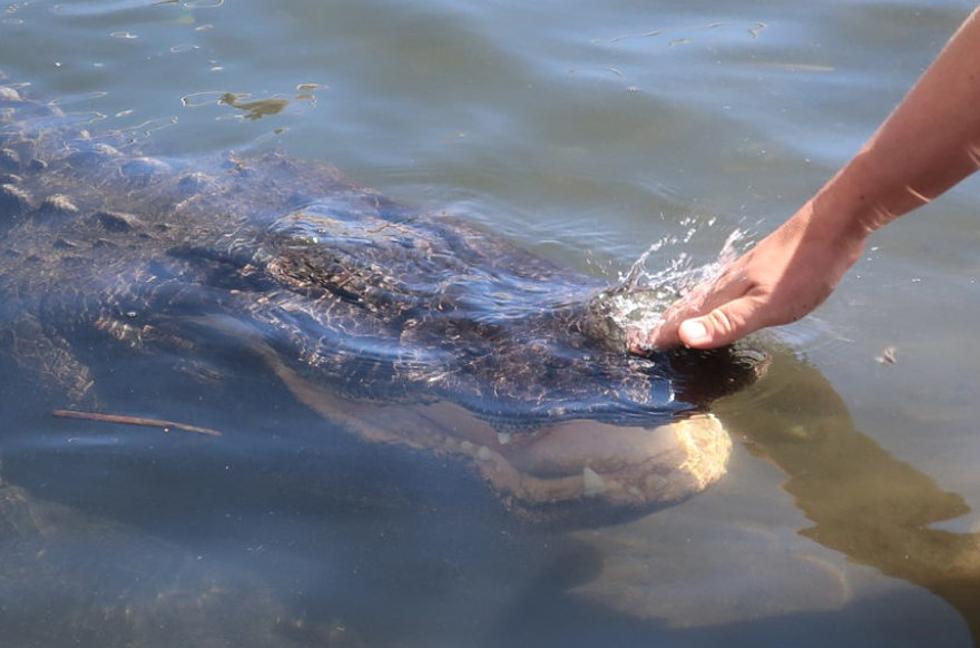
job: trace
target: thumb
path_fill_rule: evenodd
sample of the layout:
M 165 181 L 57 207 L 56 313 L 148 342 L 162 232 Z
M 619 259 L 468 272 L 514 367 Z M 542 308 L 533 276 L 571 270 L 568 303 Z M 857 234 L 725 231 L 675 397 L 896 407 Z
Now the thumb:
M 697 349 L 710 349 L 728 345 L 760 328 L 758 313 L 760 304 L 751 297 L 742 297 L 725 304 L 700 317 L 685 320 L 679 327 L 679 336 L 682 343 L 686 346 Z

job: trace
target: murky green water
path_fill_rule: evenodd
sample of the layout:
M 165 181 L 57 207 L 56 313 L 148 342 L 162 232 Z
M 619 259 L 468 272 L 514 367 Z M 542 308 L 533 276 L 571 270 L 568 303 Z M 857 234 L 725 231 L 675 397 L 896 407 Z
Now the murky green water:
M 761 383 L 718 404 L 717 411 L 740 440 L 727 477 L 712 490 L 678 506 L 617 526 L 561 532 L 530 529 L 510 518 L 474 478 L 437 460 L 338 441 L 325 448 L 323 423 L 292 406 L 284 389 L 224 413 L 227 426 L 250 430 L 241 448 L 36 416 L 3 425 L 3 476 L 11 486 L 0 531 L 0 631 L 11 646 L 576 645 L 968 645 L 980 626 L 980 497 L 977 347 L 980 185 L 974 181 L 875 236 L 866 256 L 817 315 L 777 335 L 772 369 Z M 288 1 L 19 2 L 0 7 L 0 70 L 72 112 L 92 112 L 93 129 L 129 129 L 155 151 L 178 156 L 231 149 L 279 146 L 291 155 L 332 161 L 352 179 L 415 207 L 461 214 L 560 262 L 612 279 L 657 239 L 676 237 L 663 254 L 712 260 L 733 228 L 766 232 L 795 210 L 867 137 L 973 6 L 969 2 L 558 2 Z M 183 406 L 190 420 L 210 404 L 204 393 Z M 895 347 L 895 364 L 877 362 L 884 347 Z

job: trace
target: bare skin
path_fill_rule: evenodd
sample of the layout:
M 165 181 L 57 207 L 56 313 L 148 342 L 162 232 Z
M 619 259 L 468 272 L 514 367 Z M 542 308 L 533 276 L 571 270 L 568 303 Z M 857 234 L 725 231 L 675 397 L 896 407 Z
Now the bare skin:
M 795 322 L 823 303 L 862 253 L 867 237 L 876 229 L 934 199 L 980 167 L 980 8 L 970 15 L 905 98 L 858 153 L 822 189 L 781 226 L 729 266 L 712 284 L 701 286 L 666 310 L 664 323 L 646 339 L 632 343 L 632 351 L 678 346 L 706 349 L 727 345 L 761 328 Z

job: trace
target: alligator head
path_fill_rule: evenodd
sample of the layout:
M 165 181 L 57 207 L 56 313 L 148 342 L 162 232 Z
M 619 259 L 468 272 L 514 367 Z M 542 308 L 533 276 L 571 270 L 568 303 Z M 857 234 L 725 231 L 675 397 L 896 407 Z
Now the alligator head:
M 35 329 L 58 339 L 34 352 L 68 357 L 78 332 L 95 328 L 128 349 L 148 351 L 172 341 L 181 354 L 212 354 L 224 344 L 246 344 L 303 403 L 368 441 L 398 444 L 466 459 L 511 503 L 538 510 L 558 507 L 643 508 L 672 502 L 703 489 L 723 474 L 731 443 L 720 424 L 706 412 L 709 402 L 754 378 L 764 362 L 742 349 L 703 353 L 681 351 L 638 357 L 625 353 L 622 328 L 608 306 L 622 291 L 524 250 L 502 237 L 452 217 L 412 212 L 371 191 L 353 186 L 324 165 L 298 162 L 280 154 L 161 161 L 146 157 L 119 136 L 88 137 L 56 110 L 26 101 L 9 88 L 0 103 L 14 107 L 0 133 L 11 167 L 0 201 L 7 233 L 2 246 L 15 260 L 0 279 L 0 297 L 19 305 L 18 313 L 43 322 Z
M 565 269 L 456 219 L 407 213 L 371 194 L 356 191 L 311 202 L 271 222 L 260 250 L 249 262 L 277 287 L 252 314 L 268 344 L 261 353 L 302 401 L 367 438 L 467 457 L 499 492 L 524 508 L 555 508 L 573 503 L 614 508 L 647 508 L 677 500 L 703 489 L 723 474 L 731 443 L 718 421 L 706 413 L 709 402 L 754 380 L 765 367 L 765 355 L 743 347 L 710 352 L 674 351 L 639 357 L 625 353 L 625 323 L 613 317 L 609 303 L 616 290 L 604 289 L 599 281 Z

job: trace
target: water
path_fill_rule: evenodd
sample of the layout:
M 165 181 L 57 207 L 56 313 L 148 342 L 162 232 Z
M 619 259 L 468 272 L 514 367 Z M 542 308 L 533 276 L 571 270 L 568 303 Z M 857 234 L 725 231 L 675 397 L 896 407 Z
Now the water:
M 980 490 L 973 321 L 978 317 L 975 180 L 874 236 L 866 255 L 819 313 L 765 342 L 775 355 L 766 379 L 714 408 L 739 441 L 725 480 L 682 505 L 615 526 L 546 531 L 514 521 L 465 470 L 424 454 L 367 447 L 331 432 L 318 417 L 295 406 L 286 389 L 245 373 L 237 380 L 264 397 L 230 406 L 218 394 L 171 382 L 119 380 L 146 414 L 173 414 L 172 401 L 187 421 L 218 419 L 224 429 L 242 430 L 235 444 L 23 415 L 3 427 L 3 479 L 26 492 L 32 518 L 15 501 L 5 523 L 46 532 L 1 542 L 0 620 L 10 645 L 372 645 L 807 644 L 969 645 L 978 622 L 975 536 Z M 656 240 L 674 241 L 647 261 L 652 273 L 684 253 L 692 267 L 714 260 L 732 230 L 764 233 L 782 221 L 857 149 L 972 7 L 967 2 L 825 2 L 817 6 L 747 3 L 607 3 L 289 2 L 124 2 L 11 3 L 0 18 L 0 69 L 73 112 L 90 113 L 94 129 L 127 129 L 161 154 L 180 156 L 226 150 L 281 147 L 293 156 L 330 161 L 355 181 L 419 209 L 448 212 L 499 232 L 544 257 L 613 282 Z M 895 364 L 877 362 L 885 347 L 895 347 Z

